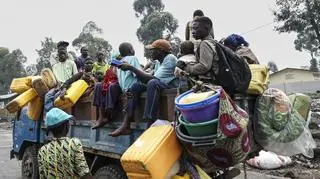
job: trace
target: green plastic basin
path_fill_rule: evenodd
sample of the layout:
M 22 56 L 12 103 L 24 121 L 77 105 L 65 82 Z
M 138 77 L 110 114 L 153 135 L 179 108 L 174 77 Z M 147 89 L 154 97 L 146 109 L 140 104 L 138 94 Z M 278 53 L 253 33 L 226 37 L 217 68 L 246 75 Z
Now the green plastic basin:
M 180 115 L 179 118 L 179 123 L 183 125 L 187 131 L 190 136 L 205 136 L 212 135 L 217 133 L 218 119 L 214 119 L 209 121 L 198 123 L 191 123 L 185 120 L 184 119 L 182 115 Z

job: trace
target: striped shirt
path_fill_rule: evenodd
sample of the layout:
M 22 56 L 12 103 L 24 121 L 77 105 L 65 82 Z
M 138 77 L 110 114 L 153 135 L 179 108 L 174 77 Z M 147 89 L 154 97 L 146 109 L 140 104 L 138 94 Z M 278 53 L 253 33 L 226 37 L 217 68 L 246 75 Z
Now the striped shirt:
M 58 139 L 54 139 L 49 143 L 41 147 L 38 154 L 38 158 L 40 178 L 45 178 L 49 179 L 53 178 L 57 179 L 72 178 L 79 178 L 89 173 L 89 168 L 86 162 L 83 151 L 81 143 L 79 139 L 75 138 L 62 137 Z

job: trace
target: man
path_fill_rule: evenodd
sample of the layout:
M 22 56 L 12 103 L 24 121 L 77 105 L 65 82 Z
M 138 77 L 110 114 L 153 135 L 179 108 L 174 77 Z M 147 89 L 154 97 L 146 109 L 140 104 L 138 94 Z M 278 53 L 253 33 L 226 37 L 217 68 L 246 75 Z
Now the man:
M 62 84 L 67 80 L 77 73 L 78 73 L 78 71 L 75 62 L 71 59 L 68 58 L 67 47 L 69 44 L 69 43 L 64 41 L 60 41 L 57 45 L 58 49 L 58 54 L 59 62 L 53 65 L 52 68 L 54 74 L 57 80 L 60 84 Z
M 82 71 L 84 70 L 84 66 L 85 60 L 88 56 L 88 51 L 87 47 L 82 47 L 80 50 L 81 55 L 77 58 L 76 63 L 78 71 Z
M 46 115 L 45 124 L 48 131 L 52 133 L 53 137 L 51 142 L 41 147 L 39 151 L 38 156 L 39 170 L 40 178 L 91 178 L 89 171 L 89 168 L 85 159 L 82 147 L 80 140 L 73 138 L 66 137 L 69 130 L 69 120 L 74 117 L 57 108 L 52 108 Z
M 192 35 L 192 25 L 194 20 L 200 17 L 203 17 L 204 15 L 203 11 L 201 10 L 196 10 L 195 12 L 194 10 L 193 16 L 193 20 L 188 22 L 186 26 L 185 33 L 185 39 L 188 40 L 195 42 L 195 40 Z M 210 33 L 212 36 L 214 38 L 213 28 L 210 32 Z
M 178 82 L 174 75 L 177 58 L 171 54 L 171 44 L 166 40 L 160 39 L 155 41 L 150 45 L 146 46 L 146 48 L 152 50 L 152 59 L 160 62 L 159 68 L 155 71 L 154 75 L 149 74 L 126 63 L 120 65 L 121 70 L 126 71 L 131 71 L 138 77 L 141 82 L 135 83 L 132 87 L 128 89 L 128 93 L 132 94 L 132 98 L 129 98 L 128 101 L 127 113 L 122 124 L 118 129 L 108 135 L 115 136 L 131 134 L 130 124 L 130 120 L 133 116 L 134 110 L 141 93 L 147 90 L 147 95 L 143 117 L 145 119 L 149 120 L 149 126 L 155 121 L 155 113 L 157 112 L 160 93 L 163 89 L 167 89 L 172 87 L 176 87 Z
M 194 64 L 186 64 L 185 62 L 181 61 L 177 62 L 177 67 L 185 71 L 191 75 L 197 77 L 197 79 L 202 81 L 206 83 L 212 83 L 213 80 L 212 69 L 216 75 L 218 71 L 218 59 L 219 61 L 217 54 L 215 50 L 215 43 L 213 38 L 210 32 L 212 29 L 212 21 L 207 17 L 200 17 L 196 19 L 193 21 L 192 32 L 193 37 L 197 40 L 201 40 L 199 47 L 198 46 L 196 52 L 197 62 Z

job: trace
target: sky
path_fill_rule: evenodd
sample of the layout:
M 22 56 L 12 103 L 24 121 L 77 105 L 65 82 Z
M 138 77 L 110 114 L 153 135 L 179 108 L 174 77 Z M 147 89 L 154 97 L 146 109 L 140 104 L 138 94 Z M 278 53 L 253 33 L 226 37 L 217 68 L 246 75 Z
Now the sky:
M 28 64 L 36 63 L 37 56 L 35 49 L 41 49 L 41 42 L 46 37 L 51 37 L 56 42 L 62 40 L 72 42 L 80 33 L 83 26 L 89 21 L 94 21 L 97 25 L 103 29 L 103 38 L 110 42 L 114 50 L 117 50 L 120 43 L 124 42 L 128 42 L 132 43 L 139 58 L 144 64 L 143 49 L 143 45 L 137 40 L 136 31 L 139 26 L 139 20 L 135 16 L 133 8 L 133 0 L 37 0 L 1 0 L 1 7 L 0 15 L 1 19 L 0 36 L 0 46 L 7 47 L 11 50 L 20 48 L 28 60 Z M 273 21 L 272 9 L 275 9 L 275 0 L 191 0 L 163 0 L 165 7 L 165 11 L 172 13 L 179 23 L 176 35 L 184 40 L 184 34 L 186 23 L 192 19 L 193 12 L 197 9 L 203 10 L 204 14 L 212 19 L 215 37 L 218 40 L 233 33 L 241 34 L 250 43 L 250 47 L 262 64 L 266 64 L 270 61 L 274 61 L 280 70 L 287 67 L 299 68 L 301 66 L 309 65 L 310 58 L 308 53 L 295 50 L 293 42 L 296 35 L 294 33 L 288 34 L 280 34 L 274 30 L 275 23 Z

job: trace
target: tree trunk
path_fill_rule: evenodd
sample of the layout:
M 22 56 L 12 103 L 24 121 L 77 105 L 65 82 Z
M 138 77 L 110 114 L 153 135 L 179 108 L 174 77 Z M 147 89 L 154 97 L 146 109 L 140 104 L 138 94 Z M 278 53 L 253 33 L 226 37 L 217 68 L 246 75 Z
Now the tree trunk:
M 310 2 L 311 1 L 307 0 L 304 2 L 306 3 L 307 11 L 309 18 L 310 24 L 311 22 L 312 27 L 314 30 L 317 37 L 318 42 L 320 45 L 320 34 L 319 27 L 315 20 L 315 18 L 311 8 Z M 316 3 L 315 1 L 315 5 L 317 8 L 318 4 L 317 1 Z M 319 12 L 314 12 L 314 13 L 318 13 Z M 316 2 L 317 0 L 315 0 Z

